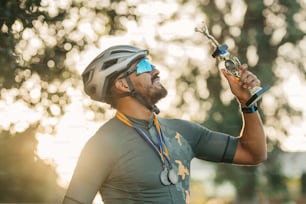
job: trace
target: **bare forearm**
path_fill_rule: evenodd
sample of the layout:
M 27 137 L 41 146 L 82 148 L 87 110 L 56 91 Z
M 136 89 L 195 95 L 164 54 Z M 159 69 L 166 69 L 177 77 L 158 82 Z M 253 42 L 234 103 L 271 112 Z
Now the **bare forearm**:
M 236 78 L 229 74 L 225 70 L 221 70 L 228 81 L 232 92 L 236 97 L 241 106 L 241 107 L 245 107 L 243 111 L 249 113 L 242 113 L 243 121 L 243 125 L 241 133 L 236 151 L 233 162 L 236 164 L 241 164 L 254 165 L 266 160 L 267 155 L 266 146 L 266 140 L 264 131 L 261 119 L 258 111 L 254 110 L 254 107 L 249 107 L 245 104 L 251 97 L 249 90 L 253 89 L 252 88 L 260 86 L 260 80 L 252 73 L 247 69 L 247 65 L 243 65 L 239 67 L 240 74 L 240 78 Z
M 242 149 L 250 156 L 251 160 L 250 162 L 255 164 L 263 161 L 266 160 L 267 155 L 266 146 L 266 139 L 262 122 L 259 114 L 257 110 L 256 112 L 252 113 L 243 113 L 243 126 L 240 139 L 239 140 Z

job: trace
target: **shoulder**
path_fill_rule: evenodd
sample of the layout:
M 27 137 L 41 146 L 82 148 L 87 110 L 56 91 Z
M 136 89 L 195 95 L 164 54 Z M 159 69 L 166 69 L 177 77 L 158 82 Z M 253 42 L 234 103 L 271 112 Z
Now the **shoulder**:
M 161 128 L 166 132 L 172 132 L 173 136 L 178 134 L 187 140 L 188 142 L 191 146 L 195 146 L 201 138 L 203 140 L 208 140 L 211 136 L 212 131 L 211 131 L 205 127 L 199 124 L 194 122 L 181 119 L 171 119 L 159 118 L 159 120 L 161 124 Z
M 104 161 L 115 161 L 122 153 L 123 148 L 125 144 L 124 138 L 122 133 L 128 132 L 130 128 L 123 124 L 115 118 L 112 118 L 101 126 L 94 135 L 90 137 L 83 147 L 80 156 L 81 160 L 91 160 L 99 162 Z
M 115 118 L 112 118 L 101 126 L 91 138 L 87 141 L 86 146 L 90 148 L 98 147 L 99 149 L 106 148 L 111 148 L 111 146 L 118 145 L 118 143 L 121 143 L 122 133 L 128 132 L 130 128 L 125 125 L 119 121 Z
M 174 129 L 178 131 L 186 132 L 186 131 L 190 133 L 190 131 L 198 131 L 204 133 L 202 132 L 207 132 L 210 130 L 205 127 L 195 122 L 190 121 L 181 119 L 175 119 L 177 118 L 172 119 L 162 118 L 158 118 L 158 119 L 163 127 Z

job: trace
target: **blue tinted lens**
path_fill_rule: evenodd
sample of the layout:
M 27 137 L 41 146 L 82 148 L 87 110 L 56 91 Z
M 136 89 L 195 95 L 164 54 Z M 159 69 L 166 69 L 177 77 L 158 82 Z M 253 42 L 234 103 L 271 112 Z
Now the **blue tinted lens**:
M 148 59 L 145 58 L 143 59 L 138 63 L 136 67 L 137 73 L 137 75 L 148 72 L 152 72 L 154 68 L 155 67 L 151 64 L 150 63 Z

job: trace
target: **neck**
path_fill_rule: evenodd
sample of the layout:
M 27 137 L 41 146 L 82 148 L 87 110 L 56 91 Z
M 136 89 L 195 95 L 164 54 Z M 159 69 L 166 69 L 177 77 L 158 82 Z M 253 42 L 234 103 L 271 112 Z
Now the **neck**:
M 152 118 L 153 116 L 153 112 L 151 111 L 142 104 L 136 100 L 131 99 L 127 99 L 131 97 L 126 97 L 119 100 L 116 108 L 118 111 L 128 116 L 135 118 L 144 120 L 148 120 Z

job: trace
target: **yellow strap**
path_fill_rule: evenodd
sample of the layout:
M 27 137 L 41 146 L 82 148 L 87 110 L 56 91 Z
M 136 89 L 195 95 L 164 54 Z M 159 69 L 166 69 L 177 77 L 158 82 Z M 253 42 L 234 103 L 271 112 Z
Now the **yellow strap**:
M 130 121 L 125 115 L 118 111 L 117 110 L 116 117 L 125 124 L 133 128 L 134 128 L 134 127 Z
M 169 152 L 166 145 L 163 141 L 162 139 L 161 130 L 159 122 L 155 113 L 154 114 L 154 123 L 158 132 L 158 135 L 163 147 L 165 156 L 167 157 L 170 162 L 170 157 Z M 134 127 L 130 120 L 122 113 L 118 111 L 117 110 L 116 117 L 122 122 L 130 127 L 134 128 Z M 162 151 L 159 147 L 158 151 L 160 155 L 163 162 L 164 162 L 163 153 L 162 155 Z
M 162 135 L 160 126 L 159 122 L 155 113 L 154 114 L 154 123 L 158 132 L 159 136 L 163 146 L 165 153 L 165 154 L 169 160 L 170 162 L 170 157 L 169 152 L 167 148 L 166 143 L 165 145 L 162 139 Z

